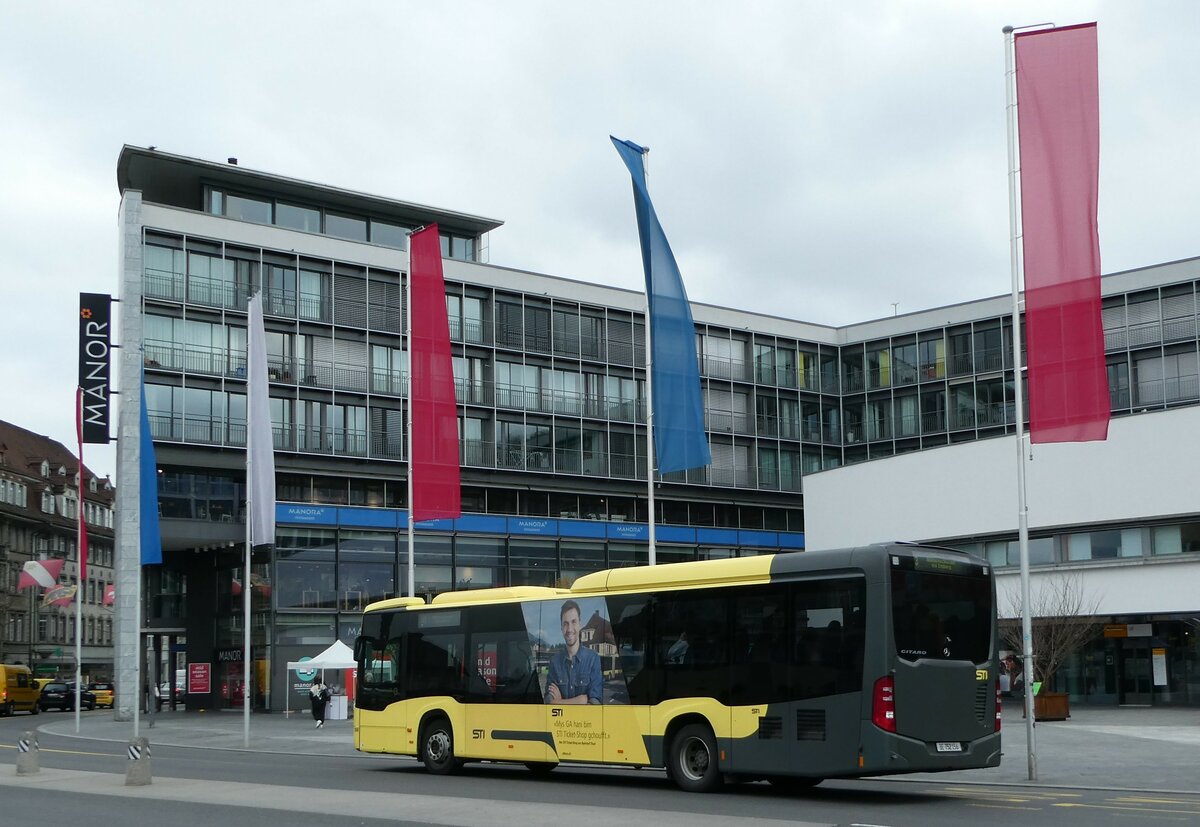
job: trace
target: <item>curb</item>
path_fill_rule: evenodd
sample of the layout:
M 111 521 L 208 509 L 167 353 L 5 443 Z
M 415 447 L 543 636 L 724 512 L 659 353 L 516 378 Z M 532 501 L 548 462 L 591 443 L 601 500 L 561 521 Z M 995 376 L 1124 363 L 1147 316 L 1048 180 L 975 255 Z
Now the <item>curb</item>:
M 184 744 L 176 742 L 154 740 L 150 738 L 152 746 L 215 751 L 226 751 L 247 754 L 290 755 L 296 754 L 295 749 L 286 749 L 280 748 L 268 749 L 206 744 Z M 51 736 L 77 740 L 116 744 L 126 743 L 128 737 L 116 738 L 82 734 L 56 732 L 50 729 L 44 729 L 44 725 L 37 727 L 37 732 Z M 356 751 L 351 753 L 306 752 L 305 754 L 325 758 L 358 759 L 362 758 L 381 759 L 414 759 L 410 756 L 390 755 L 371 753 L 360 753 Z

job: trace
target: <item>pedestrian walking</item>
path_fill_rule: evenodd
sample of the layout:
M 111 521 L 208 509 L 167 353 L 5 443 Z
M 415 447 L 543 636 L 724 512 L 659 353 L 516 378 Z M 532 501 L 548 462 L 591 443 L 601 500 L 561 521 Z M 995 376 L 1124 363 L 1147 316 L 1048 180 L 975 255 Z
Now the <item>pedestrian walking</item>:
M 312 706 L 312 715 L 316 723 L 315 728 L 322 728 L 324 724 L 326 708 L 330 697 L 330 690 L 319 675 L 314 680 L 310 690 L 310 698 Z

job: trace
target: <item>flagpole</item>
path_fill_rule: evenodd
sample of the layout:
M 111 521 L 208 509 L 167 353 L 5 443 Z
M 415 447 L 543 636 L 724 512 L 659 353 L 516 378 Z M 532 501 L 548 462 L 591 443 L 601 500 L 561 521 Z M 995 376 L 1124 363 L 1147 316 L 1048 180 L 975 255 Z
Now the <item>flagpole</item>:
M 248 388 L 247 399 L 246 455 L 246 506 L 245 529 L 245 552 L 242 588 L 244 622 L 243 641 L 243 679 L 242 683 L 243 705 L 243 747 L 249 750 L 250 732 L 250 695 L 248 684 L 251 653 L 251 633 L 250 629 L 251 613 L 251 592 L 250 573 L 252 558 L 253 490 L 253 455 L 252 444 L 254 428 L 250 427 L 251 411 L 249 400 L 250 394 Z M 252 336 L 248 336 L 247 380 L 250 378 L 250 351 Z
M 83 525 L 84 513 L 84 470 L 82 448 L 82 387 L 76 387 L 76 416 L 77 434 L 80 440 L 78 462 L 77 540 L 78 559 L 76 591 L 75 595 L 76 617 L 75 687 L 74 717 L 76 734 L 80 733 L 80 709 L 82 696 L 81 671 L 82 641 L 82 615 L 83 581 L 86 570 L 86 544 Z
M 648 526 L 648 564 L 652 566 L 656 565 L 656 507 L 654 482 L 655 468 L 655 455 L 653 430 L 654 404 L 652 373 L 653 362 L 652 343 L 651 291 L 646 292 L 645 339 L 646 435 L 647 444 L 646 453 L 647 476 Z M 642 147 L 641 156 L 644 176 L 648 190 L 648 170 L 647 159 L 649 147 Z
M 1022 381 L 1020 290 L 1019 212 L 1017 207 L 1016 84 L 1014 61 L 1015 40 L 1014 27 L 1006 26 L 1003 30 L 1005 37 L 1007 143 L 1010 237 L 1010 263 L 1012 283 L 1012 311 L 1016 441 L 1017 455 L 1018 529 L 1022 618 L 1022 667 L 1027 746 L 1028 780 L 1037 782 L 1037 761 L 1033 696 L 1034 670 L 1030 600 L 1029 547 L 1024 434 L 1024 391 Z
M 412 245 L 413 230 L 408 235 L 408 246 L 409 258 L 407 299 L 405 303 L 405 328 L 407 336 L 408 371 L 407 386 L 407 400 L 408 414 L 406 426 L 408 471 L 407 476 L 407 504 L 408 508 L 407 531 L 407 597 L 415 597 L 414 559 L 415 555 L 414 514 L 413 504 L 414 490 L 413 435 L 414 434 L 413 379 L 413 340 L 412 317 L 413 288 Z

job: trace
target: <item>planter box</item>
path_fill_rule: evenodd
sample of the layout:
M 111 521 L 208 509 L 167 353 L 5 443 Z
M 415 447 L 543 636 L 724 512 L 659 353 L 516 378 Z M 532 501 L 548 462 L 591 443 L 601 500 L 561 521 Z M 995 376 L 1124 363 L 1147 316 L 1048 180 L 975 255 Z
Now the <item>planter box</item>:
M 1043 691 L 1034 697 L 1035 720 L 1044 721 L 1066 720 L 1070 717 L 1069 702 L 1069 694 L 1065 693 L 1049 692 Z
M 1034 712 L 1036 721 L 1050 721 L 1065 720 L 1070 717 L 1069 704 L 1069 693 L 1042 692 L 1034 697 Z M 1021 697 L 1022 718 L 1026 717 L 1024 709 L 1024 701 Z

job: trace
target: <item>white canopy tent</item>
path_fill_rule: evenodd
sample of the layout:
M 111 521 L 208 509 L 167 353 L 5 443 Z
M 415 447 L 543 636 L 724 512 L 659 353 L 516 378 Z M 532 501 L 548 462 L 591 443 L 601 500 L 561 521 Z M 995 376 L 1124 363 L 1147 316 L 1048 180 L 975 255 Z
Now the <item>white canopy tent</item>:
M 288 661 L 287 666 L 287 671 L 310 671 L 330 669 L 350 669 L 358 667 L 351 648 L 339 640 L 335 640 L 333 644 L 314 657 L 306 660 L 298 661 Z M 290 716 L 290 691 L 285 691 L 285 714 Z

